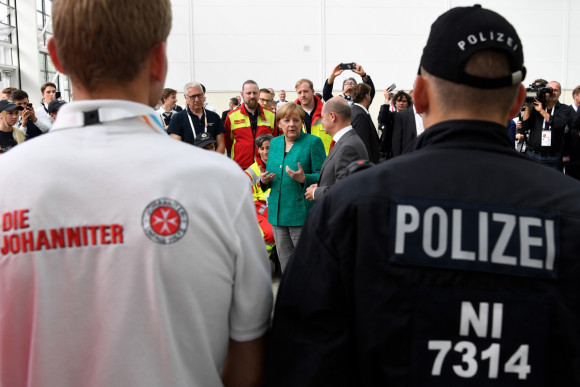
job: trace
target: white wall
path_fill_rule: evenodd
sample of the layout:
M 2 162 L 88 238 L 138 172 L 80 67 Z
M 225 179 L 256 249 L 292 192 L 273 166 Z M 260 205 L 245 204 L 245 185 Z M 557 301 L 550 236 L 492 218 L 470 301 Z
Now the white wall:
M 41 97 L 40 86 L 41 88 L 40 77 L 40 67 L 38 45 L 38 35 L 36 3 L 31 1 L 27 2 L 18 2 L 16 9 L 18 24 L 18 40 L 20 60 L 20 72 L 16 72 L 11 86 L 20 88 L 28 93 L 30 102 L 37 106 L 40 104 Z M 18 75 L 20 75 L 20 81 L 18 81 Z
M 172 0 L 173 26 L 168 43 L 169 70 L 166 86 L 180 90 L 186 82 L 193 80 L 203 82 L 210 92 L 238 92 L 245 79 L 255 79 L 261 87 L 292 90 L 296 80 L 305 76 L 313 81 L 317 90 L 321 90 L 324 82 L 332 68 L 339 62 L 358 61 L 372 77 L 378 92 L 393 82 L 401 89 L 410 89 L 418 67 L 420 56 L 432 23 L 438 15 L 455 6 L 471 5 L 477 2 L 504 15 L 515 27 L 522 39 L 527 70 L 526 85 L 540 77 L 561 82 L 564 89 L 572 89 L 580 83 L 580 28 L 574 28 L 573 22 L 580 20 L 580 0 L 409 0 L 405 2 L 389 0 L 258 0 L 254 1 L 224 0 Z M 340 85 L 346 73 L 337 80 L 336 85 Z

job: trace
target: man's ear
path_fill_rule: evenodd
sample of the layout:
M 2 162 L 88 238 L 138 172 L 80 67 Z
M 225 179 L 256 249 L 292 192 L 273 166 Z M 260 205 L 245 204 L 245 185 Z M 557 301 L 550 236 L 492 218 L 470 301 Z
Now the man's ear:
M 521 84 L 519 85 L 518 94 L 509 112 L 509 117 L 507 118 L 511 119 L 517 115 L 522 108 L 524 101 L 526 97 L 526 92 L 525 87 Z
M 157 82 L 164 83 L 167 71 L 166 43 L 162 42 L 152 48 L 150 55 L 150 65 L 152 81 Z
M 338 118 L 336 112 L 331 112 L 329 113 L 331 116 L 331 122 L 337 122 L 338 120 Z
M 427 111 L 429 106 L 428 94 L 427 89 L 429 87 L 426 81 L 421 75 L 417 75 L 414 85 L 413 94 L 413 103 L 417 112 L 417 113 L 421 114 Z
M 59 73 L 64 74 L 63 68 L 59 59 L 53 37 L 50 37 L 47 43 L 47 47 L 50 57 L 55 68 Z

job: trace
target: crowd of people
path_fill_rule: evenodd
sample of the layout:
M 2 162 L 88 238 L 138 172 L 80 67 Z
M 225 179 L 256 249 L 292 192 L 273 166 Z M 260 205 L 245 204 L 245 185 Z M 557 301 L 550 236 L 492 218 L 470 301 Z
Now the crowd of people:
M 377 117 L 378 131 L 368 111 L 376 92 L 372 80 L 359 63 L 340 64 L 334 67 L 323 87 L 323 95 L 316 94 L 313 82 L 305 78 L 296 81 L 297 100 L 293 102 L 285 101 L 286 91 L 280 89 L 278 102 L 273 88 L 260 88 L 254 80 L 244 82 L 240 96 L 230 98 L 228 109 L 222 112 L 221 123 L 214 108 L 207 104 L 204 85 L 193 82 L 184 87 L 186 110 L 177 105 L 177 91 L 169 88 L 163 90 L 157 111 L 169 136 L 203 148 L 202 138 L 209 136 L 218 144 L 211 148 L 219 153 L 226 154 L 239 164 L 254 182 L 258 171 L 268 171 L 273 176 L 274 167 L 268 167 L 259 152 L 258 138 L 265 134 L 284 137 L 287 145 L 294 142 L 279 124 L 287 109 L 281 110 L 288 104 L 296 105 L 302 133 L 318 137 L 322 142 L 327 157 L 334 138 L 323 122 L 322 112 L 326 102 L 333 98 L 332 90 L 335 78 L 349 70 L 361 77 L 360 83 L 352 76 L 343 81 L 340 97 L 346 101 L 351 109 L 350 119 L 344 126 L 351 126 L 366 147 L 364 158 L 357 152 L 341 160 L 336 176 L 344 177 L 349 164 L 361 159 L 374 165 L 401 155 L 410 149 L 417 139 L 425 130 L 422 117 L 417 111 L 413 101 L 413 91 L 394 90 L 394 84 L 384 89 L 384 100 Z M 537 79 L 532 86 L 536 88 L 545 86 L 544 94 L 528 98 L 517 115 L 506 123 L 506 132 L 515 148 L 531 158 L 548 165 L 575 178 L 580 179 L 580 124 L 576 114 L 580 100 L 580 85 L 573 90 L 574 103 L 569 106 L 559 103 L 561 87 L 559 83 Z M 278 172 L 277 179 L 285 183 L 273 191 L 266 189 L 261 191 L 252 185 L 256 207 L 256 213 L 269 253 L 276 242 L 275 254 L 270 256 L 274 264 L 284 268 L 297 243 L 301 228 L 311 207 L 309 186 L 318 184 L 319 172 L 324 157 L 316 163 L 316 167 L 310 171 L 314 179 L 306 185 L 302 177 L 304 173 L 299 164 L 311 166 L 310 159 L 298 159 L 291 162 L 293 154 L 286 161 L 286 151 L 282 158 L 275 156 Z M 294 215 L 302 214 L 284 226 L 292 228 L 283 235 L 276 227 L 288 221 L 283 214 L 280 220 L 278 208 L 271 212 L 272 217 L 268 218 L 267 205 L 270 200 L 280 207 L 280 189 L 285 194 L 281 204 Z M 298 171 L 301 180 L 296 180 L 290 173 Z M 289 171 L 279 169 L 290 163 Z M 270 184 L 271 178 L 264 178 L 266 184 Z M 277 194 L 268 201 L 271 192 Z M 292 190 L 287 184 L 295 185 Z
M 523 105 L 521 111 L 507 123 L 508 134 L 517 149 L 531 158 L 552 166 L 570 176 L 580 179 L 580 145 L 578 124 L 575 124 L 576 114 L 580 101 L 580 85 L 573 90 L 573 103 L 568 106 L 559 102 L 561 87 L 560 82 L 538 79 L 530 86 L 536 88 L 545 86 L 548 91 L 544 92 L 543 102 L 536 98 L 530 99 Z M 365 73 L 360 65 L 352 63 L 352 71 L 362 76 L 363 82 L 358 84 L 355 78 L 349 77 L 343 81 L 342 97 L 350 104 L 354 114 L 352 124 L 365 144 L 369 153 L 368 160 L 376 164 L 402 154 L 405 150 L 424 130 L 422 116 L 416 112 L 412 97 L 413 89 L 408 92 L 402 90 L 396 91 L 388 87 L 384 91 L 384 102 L 377 117 L 378 131 L 369 115 L 369 108 L 375 93 L 374 85 L 369 75 Z M 321 124 L 321 112 L 324 101 L 332 98 L 332 88 L 335 78 L 342 74 L 341 63 L 334 68 L 324 85 L 323 95 L 314 92 L 314 86 L 309 79 L 301 79 L 296 83 L 297 103 L 304 108 L 306 113 L 302 131 L 320 137 L 328 155 L 331 139 Z M 276 94 L 272 88 L 260 88 L 254 83 L 258 98 L 243 99 L 238 96 L 230 98 L 228 109 L 222 112 L 221 119 L 224 126 L 229 120 L 228 115 L 244 106 L 247 112 L 250 105 L 255 110 L 259 106 L 274 113 L 287 102 L 285 89 L 278 92 L 279 100 L 275 100 Z M 165 88 L 157 107 L 168 133 L 172 115 L 183 110 L 177 103 L 177 90 Z M 223 143 L 225 131 L 219 124 L 210 122 L 208 127 L 212 136 L 219 144 Z M 197 107 L 199 114 L 194 120 L 205 120 L 205 115 L 201 113 L 202 103 L 204 111 L 216 111 L 207 104 L 203 85 L 199 85 L 203 90 L 203 100 L 192 105 Z M 189 139 L 183 140 L 193 145 L 196 129 L 200 124 L 196 121 L 190 125 L 193 131 L 185 130 Z M 228 155 L 232 155 L 231 146 L 237 139 L 229 137 Z M 215 149 L 221 153 L 225 153 L 225 146 L 219 146 Z M 189 107 L 187 90 L 184 94 Z M 184 129 L 180 126 L 178 130 L 182 133 Z
M 255 80 L 246 80 L 221 116 L 206 101 L 206 86 L 193 80 L 184 86 L 185 107 L 177 106 L 178 90 L 163 88 L 167 71 L 166 42 L 171 26 L 170 0 L 53 0 L 53 35 L 46 45 L 56 70 L 70 77 L 75 102 L 62 102 L 53 83 L 41 86 L 42 105 L 34 110 L 25 91 L 6 89 L 0 105 L 0 178 L 6 183 L 0 192 L 0 386 L 364 386 L 518 385 L 580 385 L 580 290 L 577 279 L 580 274 L 580 185 L 573 171 L 580 159 L 580 88 L 574 89 L 574 106 L 560 104 L 561 84 L 537 79 L 527 96 L 522 42 L 513 26 L 501 15 L 479 6 L 450 8 L 432 24 L 412 91 L 396 91 L 395 84 L 386 88 L 376 127 L 368 111 L 376 94 L 372 79 L 359 62 L 336 64 L 318 96 L 310 79 L 296 80 L 296 101 L 286 101 L 286 92 L 259 87 Z M 270 256 L 281 281 L 274 310 Z M 334 81 L 348 71 L 340 95 L 333 96 Z
M 41 100 L 41 107 L 35 110 L 26 91 L 11 87 L 6 88 L 2 90 L 2 98 L 0 101 L 0 111 L 2 115 L 2 120 L 0 123 L 0 153 L 4 153 L 21 143 L 48 132 L 62 105 L 67 103 L 61 99 L 55 84 L 51 82 L 47 82 L 41 86 L 40 90 Z

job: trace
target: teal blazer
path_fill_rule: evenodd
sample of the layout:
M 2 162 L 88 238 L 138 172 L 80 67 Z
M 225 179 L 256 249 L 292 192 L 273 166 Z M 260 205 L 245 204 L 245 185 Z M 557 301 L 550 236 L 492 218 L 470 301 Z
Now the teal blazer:
M 277 175 L 268 185 L 271 189 L 268 201 L 268 222 L 274 226 L 303 226 L 309 211 L 315 202 L 307 200 L 304 195 L 307 187 L 318 182 L 320 171 L 326 155 L 325 149 L 322 140 L 316 136 L 302 132 L 285 157 L 285 136 L 276 137 L 271 140 L 266 170 Z M 294 171 L 298 171 L 297 162 L 301 164 L 305 174 L 305 183 L 301 184 L 289 176 L 286 172 L 286 165 Z

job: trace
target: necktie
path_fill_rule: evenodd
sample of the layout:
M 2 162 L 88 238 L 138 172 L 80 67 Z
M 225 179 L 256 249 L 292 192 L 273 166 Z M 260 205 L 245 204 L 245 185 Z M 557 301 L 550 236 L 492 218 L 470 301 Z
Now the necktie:
M 329 152 L 332 150 L 335 144 L 335 142 L 333 139 L 330 144 Z

